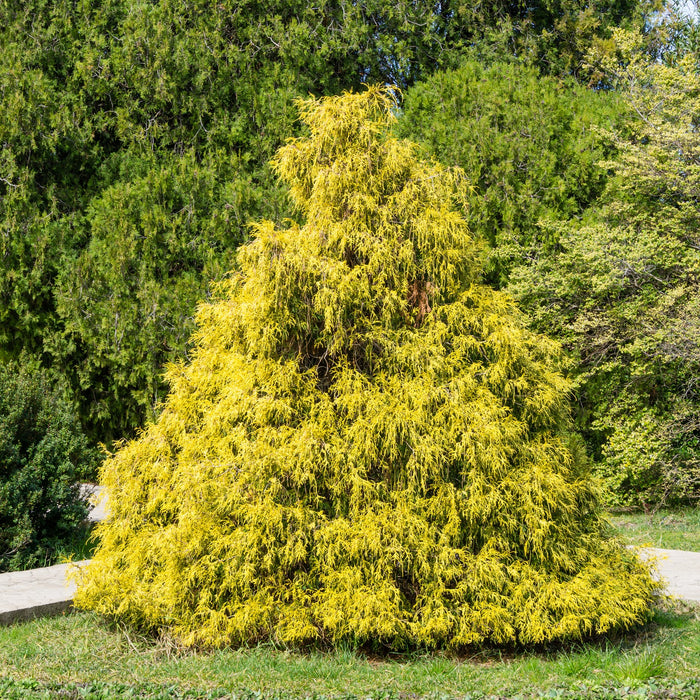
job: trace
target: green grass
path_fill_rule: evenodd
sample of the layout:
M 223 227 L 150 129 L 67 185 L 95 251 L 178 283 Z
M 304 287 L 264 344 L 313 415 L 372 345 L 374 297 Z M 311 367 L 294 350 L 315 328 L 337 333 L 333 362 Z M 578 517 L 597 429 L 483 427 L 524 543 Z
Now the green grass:
M 67 561 L 78 561 L 92 558 L 97 544 L 91 537 L 91 527 L 81 528 L 75 532 L 72 538 L 57 545 L 56 548 L 47 553 L 44 559 L 30 563 L 24 563 L 24 565 L 11 570 L 23 570 L 49 566 Z M 4 573 L 7 571 L 0 568 L 0 573 Z M 0 700 L 4 700 L 1 695 Z
M 82 700 L 108 700 L 112 698 L 139 698 L 145 700 L 233 697 L 249 700 L 292 697 L 375 698 L 402 700 L 421 698 L 572 698 L 696 698 L 700 696 L 700 607 L 676 605 L 674 609 L 658 610 L 648 627 L 622 638 L 544 651 L 515 651 L 479 650 L 468 656 L 414 653 L 406 656 L 372 657 L 353 651 L 294 653 L 269 646 L 209 652 L 185 652 L 167 640 L 146 640 L 127 630 L 110 627 L 99 617 L 86 613 L 79 613 L 0 628 L 0 699 L 5 700 L 45 699 Z M 609 518 L 628 544 L 700 551 L 700 513 L 689 509 L 646 516 L 642 514 L 615 514 Z M 76 559 L 90 555 L 90 551 L 75 549 Z
M 700 552 L 700 509 L 686 508 L 687 509 L 666 510 L 650 515 L 639 513 L 609 514 L 608 519 L 626 543 L 635 545 Z
M 73 538 L 57 548 L 54 559 L 58 563 L 69 560 L 74 561 L 79 561 L 92 558 L 97 547 L 97 543 L 91 536 L 92 526 L 88 526 L 78 531 Z
M 47 697 L 80 698 L 137 697 L 181 697 L 188 691 L 196 697 L 213 697 L 224 692 L 247 697 L 385 697 L 389 698 L 510 697 L 658 697 L 700 697 L 700 617 L 695 608 L 658 611 L 651 625 L 625 638 L 548 651 L 501 652 L 483 649 L 468 656 L 417 653 L 406 656 L 373 657 L 350 651 L 296 653 L 264 646 L 247 649 L 186 653 L 167 641 L 152 642 L 121 629 L 111 628 L 93 614 L 79 613 L 0 628 L 0 680 L 2 698 Z

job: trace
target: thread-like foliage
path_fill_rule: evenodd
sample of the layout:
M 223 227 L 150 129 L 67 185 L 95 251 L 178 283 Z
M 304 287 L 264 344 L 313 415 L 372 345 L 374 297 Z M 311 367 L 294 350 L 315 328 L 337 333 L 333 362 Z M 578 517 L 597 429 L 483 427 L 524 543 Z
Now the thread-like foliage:
M 510 298 L 479 283 L 479 253 L 454 205 L 465 186 L 458 172 L 420 161 L 412 144 L 389 136 L 394 104 L 390 91 L 372 87 L 361 93 L 299 103 L 311 135 L 288 141 L 273 162 L 306 222 L 280 230 L 268 222 L 258 223 L 254 240 L 239 252 L 240 271 L 220 286 L 217 299 L 199 308 L 191 362 L 169 367 L 170 392 L 158 421 L 106 461 L 102 476 L 110 497 L 112 517 L 99 528 L 100 548 L 79 589 L 75 603 L 152 631 L 167 629 L 188 645 L 219 646 L 271 639 L 287 645 L 352 643 L 392 647 L 461 647 L 483 642 L 530 643 L 570 639 L 627 627 L 645 620 L 655 588 L 646 569 L 614 540 L 607 539 L 583 455 L 567 441 L 566 382 L 556 371 L 557 346 L 526 330 Z

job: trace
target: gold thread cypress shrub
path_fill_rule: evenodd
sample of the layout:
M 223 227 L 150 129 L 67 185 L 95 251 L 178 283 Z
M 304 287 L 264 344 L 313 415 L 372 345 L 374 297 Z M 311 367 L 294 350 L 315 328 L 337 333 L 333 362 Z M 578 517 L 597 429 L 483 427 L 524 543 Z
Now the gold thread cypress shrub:
M 278 230 L 269 222 L 258 223 L 254 240 L 239 252 L 240 271 L 219 287 L 217 299 L 200 307 L 191 361 L 168 368 L 171 390 L 158 420 L 106 462 L 102 474 L 113 516 L 99 528 L 100 549 L 79 586 L 76 604 L 151 631 L 167 630 L 189 645 L 239 645 L 269 639 L 288 645 L 351 643 L 393 647 L 459 647 L 483 642 L 530 643 L 570 639 L 630 627 L 646 619 L 655 588 L 645 567 L 606 534 L 584 456 L 567 438 L 566 382 L 556 371 L 557 346 L 527 330 L 509 298 L 479 283 L 479 253 L 453 203 L 463 186 L 457 173 L 419 160 L 414 146 L 389 135 L 394 105 L 390 91 L 374 87 L 362 93 L 299 103 L 311 136 L 290 140 L 273 162 L 306 222 Z

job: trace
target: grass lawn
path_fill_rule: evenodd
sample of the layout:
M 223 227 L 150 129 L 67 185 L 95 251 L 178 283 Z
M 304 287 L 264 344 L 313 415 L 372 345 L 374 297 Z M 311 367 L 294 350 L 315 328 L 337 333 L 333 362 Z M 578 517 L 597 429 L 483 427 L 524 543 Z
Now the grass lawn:
M 111 629 L 93 614 L 79 613 L 0 628 L 0 697 L 9 700 L 28 698 L 141 698 L 222 697 L 277 698 L 289 697 L 428 698 L 537 697 L 564 698 L 591 697 L 679 698 L 700 697 L 700 616 L 694 608 L 658 611 L 651 625 L 625 638 L 565 649 L 508 653 L 485 649 L 464 657 L 436 654 L 417 654 L 384 658 L 368 657 L 349 650 L 332 653 L 292 653 L 266 646 L 242 650 L 229 650 L 206 653 L 183 652 L 166 643 L 139 639 L 121 629 Z
M 75 700 L 108 700 L 112 698 L 137 698 L 152 700 L 232 697 L 249 699 L 305 697 L 375 698 L 403 700 L 457 698 L 617 698 L 700 699 L 700 608 L 677 604 L 674 608 L 658 609 L 649 626 L 621 638 L 557 649 L 516 651 L 478 650 L 467 656 L 416 653 L 404 656 L 372 657 L 348 650 L 331 653 L 293 653 L 267 646 L 205 653 L 182 651 L 169 642 L 142 639 L 127 630 L 110 627 L 100 618 L 89 613 L 77 613 L 0 628 L 0 700 L 50 699 Z M 700 511 L 661 512 L 651 517 L 640 514 L 614 514 L 608 518 L 629 544 L 700 551 Z
M 621 513 L 609 514 L 608 519 L 626 543 L 635 545 L 700 552 L 700 509 L 687 508 L 674 510 L 664 510 L 651 515 L 640 513 Z

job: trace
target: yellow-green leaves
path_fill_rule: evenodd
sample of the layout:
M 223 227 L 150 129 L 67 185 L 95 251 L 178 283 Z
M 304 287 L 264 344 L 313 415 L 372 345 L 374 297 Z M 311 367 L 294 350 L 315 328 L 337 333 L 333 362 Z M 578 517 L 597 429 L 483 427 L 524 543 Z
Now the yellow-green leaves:
M 609 503 L 646 508 L 696 499 L 700 482 L 700 446 L 697 428 L 700 415 L 700 394 L 697 379 L 700 368 L 700 245 L 698 209 L 700 178 L 697 116 L 700 112 L 700 82 L 693 55 L 664 57 L 664 61 L 648 56 L 647 38 L 621 29 L 613 31 L 609 47 L 600 46 L 588 56 L 623 100 L 628 111 L 626 128 L 606 132 L 616 151 L 600 164 L 609 172 L 606 189 L 581 219 L 548 223 L 559 239 L 559 249 L 548 254 L 534 255 L 514 272 L 510 289 L 528 309 L 533 326 L 554 335 L 571 351 L 579 404 L 578 423 L 599 463 L 595 467 L 607 485 Z
M 76 603 L 154 631 L 167 628 L 188 644 L 219 646 L 269 639 L 288 645 L 353 643 L 392 647 L 457 647 L 482 642 L 544 642 L 628 627 L 645 620 L 654 588 L 647 570 L 617 544 L 604 538 L 594 489 L 579 451 L 568 448 L 565 382 L 556 371 L 557 347 L 525 330 L 511 301 L 478 283 L 475 249 L 465 225 L 450 204 L 464 186 L 459 175 L 418 159 L 413 147 L 388 135 L 394 101 L 386 90 L 370 87 L 366 92 L 301 104 L 311 135 L 287 142 L 274 165 L 289 184 L 304 222 L 281 230 L 264 221 L 239 256 L 240 272 L 219 287 L 217 299 L 200 307 L 191 362 L 169 368 L 171 391 L 160 417 L 140 438 L 123 446 L 106 464 L 102 475 L 113 505 L 111 518 L 100 527 L 101 547 L 80 585 Z

